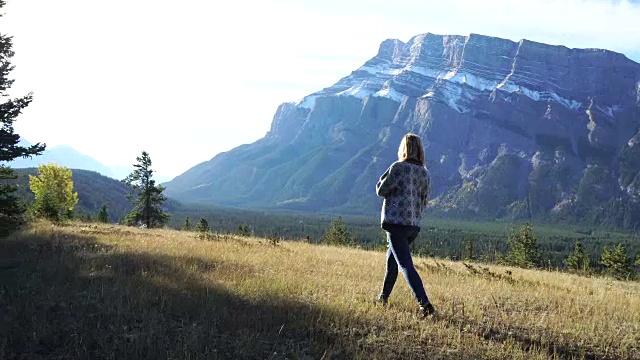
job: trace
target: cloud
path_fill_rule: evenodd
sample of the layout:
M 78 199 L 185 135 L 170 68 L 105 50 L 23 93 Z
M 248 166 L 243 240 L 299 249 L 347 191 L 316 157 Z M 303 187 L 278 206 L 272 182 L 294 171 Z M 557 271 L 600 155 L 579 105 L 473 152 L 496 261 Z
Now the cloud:
M 308 13 L 331 20 L 334 13 L 339 13 L 346 18 L 357 19 L 352 26 L 348 25 L 340 28 L 345 32 L 355 31 L 358 37 L 369 38 L 377 35 L 378 42 L 387 37 L 396 37 L 406 41 L 412 36 L 426 32 L 463 35 L 475 33 L 504 37 L 514 40 L 525 38 L 535 41 L 566 45 L 570 47 L 594 47 L 605 48 L 622 52 L 628 52 L 638 48 L 640 44 L 640 39 L 635 35 L 640 33 L 640 4 L 636 1 L 572 0 L 557 1 L 553 0 L 522 1 L 506 0 L 471 1 L 464 0 L 430 1 L 399 0 L 394 2 L 379 0 L 353 0 L 348 3 L 336 0 L 327 0 L 321 3 L 309 1 L 305 2 L 303 6 Z M 340 36 L 330 29 L 327 36 Z M 389 34 L 394 36 L 379 36 L 381 28 L 383 34 Z

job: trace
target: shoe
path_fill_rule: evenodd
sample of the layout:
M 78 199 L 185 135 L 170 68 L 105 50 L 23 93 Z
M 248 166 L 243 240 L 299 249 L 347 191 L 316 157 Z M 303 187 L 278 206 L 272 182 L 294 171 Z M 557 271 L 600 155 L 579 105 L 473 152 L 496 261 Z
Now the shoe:
M 374 301 L 375 304 L 378 304 L 383 306 L 387 306 L 388 302 L 388 299 L 384 297 L 380 296 L 378 296 Z
M 434 316 L 435 318 L 436 313 L 434 308 L 432 304 L 430 303 L 426 303 L 428 304 L 422 305 L 420 306 L 418 310 L 418 315 L 423 318 L 428 318 L 426 317 Z

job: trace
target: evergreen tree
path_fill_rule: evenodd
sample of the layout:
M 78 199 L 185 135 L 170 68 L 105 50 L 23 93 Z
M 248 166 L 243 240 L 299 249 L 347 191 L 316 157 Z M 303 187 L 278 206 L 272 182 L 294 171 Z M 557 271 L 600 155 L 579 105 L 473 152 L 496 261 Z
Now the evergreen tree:
M 65 167 L 51 163 L 38 166 L 38 176 L 29 175 L 29 186 L 35 197 L 33 204 L 33 209 L 36 216 L 43 217 L 56 222 L 62 220 L 63 217 L 71 218 L 73 209 L 78 202 L 78 193 L 73 191 L 72 171 Z
M 352 237 L 341 218 L 341 216 L 334 220 L 327 230 L 323 236 L 322 241 L 327 244 L 336 245 L 353 245 L 354 241 Z
M 604 248 L 601 259 L 600 263 L 608 269 L 609 274 L 619 279 L 623 279 L 629 276 L 631 272 L 627 255 L 625 248 L 622 244 L 618 244 L 612 251 L 607 247 Z
M 133 190 L 128 194 L 127 198 L 133 201 L 135 207 L 126 217 L 126 221 L 128 225 L 134 225 L 140 221 L 148 228 L 161 226 L 165 224 L 170 215 L 163 211 L 162 206 L 166 198 L 162 193 L 165 189 L 163 186 L 155 184 L 155 180 L 152 179 L 153 173 L 151 160 L 149 154 L 144 150 L 141 155 L 136 158 L 137 162 L 134 166 L 135 170 L 122 181 Z M 132 197 L 135 191 L 135 199 Z
M 474 249 L 473 238 L 470 237 L 466 239 L 465 246 L 465 252 L 464 259 L 469 260 L 473 260 L 474 258 Z
M 236 235 L 246 237 L 250 236 L 250 230 L 248 225 L 244 224 L 240 224 L 237 229 L 236 231 Z
M 0 104 L 0 237 L 6 236 L 24 222 L 24 215 L 26 208 L 19 200 L 15 193 L 18 187 L 7 183 L 17 177 L 7 163 L 18 158 L 25 158 L 41 154 L 45 149 L 45 144 L 38 144 L 26 146 L 19 145 L 20 135 L 14 132 L 13 124 L 18 116 L 31 102 L 33 98 L 31 93 L 23 97 L 6 100 Z M 8 96 L 6 92 L 12 85 L 14 80 L 10 79 L 9 75 L 13 68 L 10 61 L 14 54 L 12 47 L 12 37 L 0 33 L 0 98 L 4 99 Z M 4 7 L 6 1 L 0 0 L 0 10 Z
M 198 221 L 198 222 L 196 226 L 196 231 L 201 232 L 206 232 L 210 231 L 210 227 L 206 219 L 202 218 Z
M 541 261 L 541 254 L 537 243 L 537 239 L 534 234 L 532 224 L 528 223 L 522 225 L 518 232 L 514 227 L 507 241 L 509 249 L 505 259 L 507 263 L 511 265 L 525 268 L 538 266 Z
M 581 242 L 576 242 L 573 252 L 569 256 L 565 261 L 565 265 L 572 270 L 585 272 L 589 270 L 590 265 L 590 261 L 588 255 L 584 252 L 583 247 Z
M 197 236 L 201 239 L 210 239 L 211 237 L 210 231 L 210 227 L 206 219 L 202 218 L 201 218 L 196 225 L 196 231 L 198 232 Z
M 191 226 L 190 222 L 189 217 L 186 217 L 184 223 L 183 228 L 184 230 L 189 231 L 191 230 Z
M 107 206 L 103 204 L 99 212 L 97 217 L 99 222 L 106 223 L 110 222 L 109 221 L 109 216 L 107 210 Z

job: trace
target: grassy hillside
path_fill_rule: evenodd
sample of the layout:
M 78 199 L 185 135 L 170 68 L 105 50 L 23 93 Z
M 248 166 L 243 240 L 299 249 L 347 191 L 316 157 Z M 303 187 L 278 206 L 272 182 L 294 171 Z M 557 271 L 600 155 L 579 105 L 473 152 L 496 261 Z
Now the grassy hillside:
M 436 319 L 420 320 L 412 315 L 415 308 L 408 286 L 399 278 L 388 309 L 372 305 L 384 273 L 384 256 L 382 252 L 314 245 L 301 242 L 285 242 L 275 245 L 263 239 L 222 236 L 212 241 L 197 240 L 193 233 L 167 230 L 145 230 L 114 226 L 72 224 L 61 228 L 43 222 L 0 242 L 0 358 L 144 358 L 375 359 L 401 358 L 456 359 L 640 358 L 640 284 L 600 278 L 587 278 L 559 273 L 517 269 L 417 258 L 415 262 L 439 315 Z

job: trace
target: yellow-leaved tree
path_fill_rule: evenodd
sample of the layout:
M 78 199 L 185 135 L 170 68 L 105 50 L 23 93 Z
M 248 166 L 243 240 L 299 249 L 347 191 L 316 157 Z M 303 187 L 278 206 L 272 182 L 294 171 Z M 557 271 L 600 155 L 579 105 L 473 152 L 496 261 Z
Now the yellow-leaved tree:
M 39 217 L 43 217 L 53 221 L 61 221 L 64 217 L 68 217 L 78 201 L 78 193 L 73 191 L 72 171 L 64 166 L 60 166 L 54 163 L 40 165 L 38 168 L 38 176 L 29 175 L 29 185 L 31 190 L 35 196 L 33 207 L 34 214 Z

